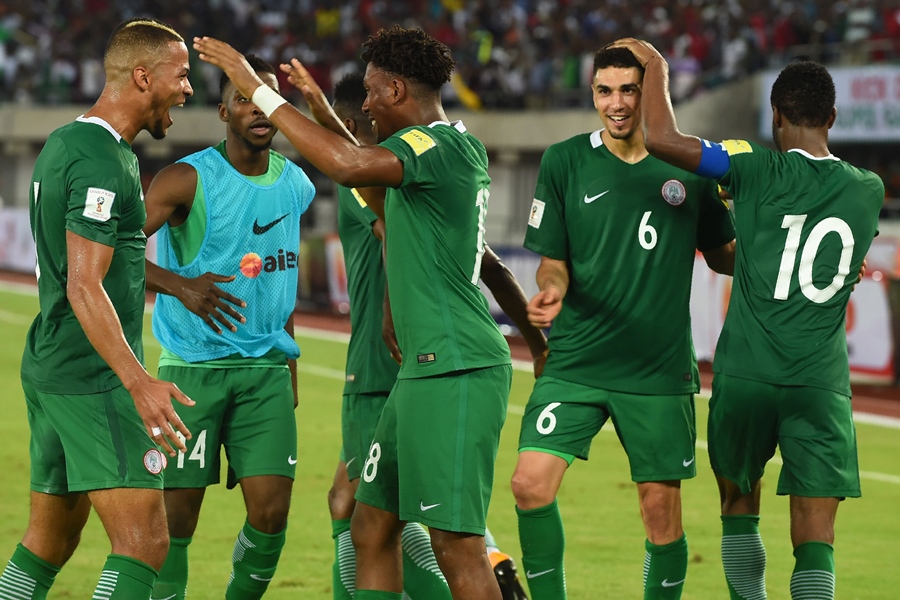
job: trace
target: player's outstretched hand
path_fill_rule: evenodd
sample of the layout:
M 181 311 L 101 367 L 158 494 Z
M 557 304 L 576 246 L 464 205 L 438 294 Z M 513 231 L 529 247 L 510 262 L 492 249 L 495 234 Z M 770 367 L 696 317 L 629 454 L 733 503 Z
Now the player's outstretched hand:
M 302 63 L 297 58 L 292 58 L 289 63 L 281 63 L 280 68 L 288 77 L 288 81 L 298 90 L 302 93 L 304 97 L 310 105 L 323 101 L 327 104 L 327 100 L 324 93 L 321 88 Z
M 607 46 L 611 48 L 619 47 L 626 48 L 631 51 L 643 67 L 646 67 L 650 60 L 654 58 L 658 58 L 665 61 L 661 54 L 649 43 L 640 39 L 630 38 L 622 38 Z
M 187 396 L 173 383 L 156 379 L 146 375 L 138 384 L 131 386 L 128 390 L 134 400 L 136 408 L 146 428 L 148 435 L 170 455 L 174 457 L 176 453 L 173 446 L 182 452 L 186 452 L 186 446 L 179 436 L 178 431 L 186 439 L 191 439 L 191 434 L 180 418 L 175 410 L 172 402 L 172 398 L 187 406 L 192 406 L 196 403 Z
M 859 271 L 857 280 L 851 289 L 851 292 L 855 290 L 857 284 L 861 282 L 865 275 L 867 267 L 867 260 L 864 258 Z
M 210 37 L 204 36 L 194 38 L 193 48 L 198 51 L 201 59 L 222 69 L 227 75 L 238 91 L 246 98 L 251 98 L 256 89 L 263 83 L 241 53 L 236 50 L 226 43 Z
M 559 313 L 562 307 L 562 295 L 557 287 L 552 285 L 536 294 L 529 302 L 527 308 L 529 322 L 534 326 L 541 329 L 549 327 L 554 319 Z
M 246 322 L 245 317 L 235 310 L 232 305 L 245 308 L 247 304 L 242 300 L 224 291 L 216 284 L 234 281 L 235 276 L 226 276 L 208 272 L 195 278 L 184 278 L 181 284 L 177 298 L 188 310 L 202 318 L 209 327 L 218 334 L 223 333 L 216 321 L 233 332 L 237 330 L 236 325 L 226 317 L 226 315 L 235 321 L 242 324 Z

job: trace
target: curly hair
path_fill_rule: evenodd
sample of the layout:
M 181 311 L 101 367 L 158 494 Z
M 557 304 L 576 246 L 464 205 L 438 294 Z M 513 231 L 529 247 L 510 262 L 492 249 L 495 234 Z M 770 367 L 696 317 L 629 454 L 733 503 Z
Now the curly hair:
M 385 71 L 402 76 L 422 85 L 433 91 L 439 91 L 443 84 L 449 81 L 454 64 L 448 47 L 420 29 L 405 29 L 395 24 L 390 30 L 382 29 L 369 37 L 363 45 L 362 60 Z
M 810 61 L 799 61 L 790 64 L 783 69 L 772 86 L 770 98 L 771 105 L 779 110 L 784 117 L 793 125 L 801 127 L 818 128 L 826 125 L 834 108 L 836 95 L 834 83 L 830 73 L 820 64 Z
M 253 70 L 257 73 L 269 73 L 277 76 L 275 68 L 269 63 L 263 59 L 253 54 L 247 54 L 245 58 Z M 223 101 L 226 102 L 227 100 L 224 96 L 225 89 L 230 82 L 230 79 L 227 74 L 223 71 L 220 77 L 219 84 L 219 91 Z
M 645 69 L 630 50 L 626 48 L 618 47 L 613 48 L 605 47 L 595 53 L 593 65 L 593 73 L 596 74 L 598 70 L 609 68 L 636 68 L 639 72 L 642 80 Z
M 358 72 L 351 72 L 344 76 L 334 87 L 334 109 L 340 118 L 351 118 L 358 122 L 367 120 L 367 118 L 362 111 L 362 106 L 366 99 L 367 93 L 363 83 L 364 78 L 362 73 Z

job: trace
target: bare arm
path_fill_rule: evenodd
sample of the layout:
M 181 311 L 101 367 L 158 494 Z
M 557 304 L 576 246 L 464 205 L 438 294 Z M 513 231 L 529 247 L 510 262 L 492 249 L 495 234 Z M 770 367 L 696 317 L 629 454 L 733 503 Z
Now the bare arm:
M 539 377 L 543 369 L 547 354 L 547 341 L 543 331 L 530 323 L 527 307 L 528 301 L 524 292 L 513 274 L 493 251 L 490 247 L 486 246 L 481 267 L 481 278 L 494 296 L 501 308 L 513 321 L 522 334 L 527 343 L 534 362 L 535 377 Z
M 702 253 L 709 268 L 718 273 L 726 275 L 733 276 L 734 272 L 735 256 L 735 240 L 732 240 L 726 244 L 719 247 L 708 250 Z
M 398 187 L 403 181 L 403 164 L 392 152 L 379 146 L 359 146 L 315 123 L 289 104 L 284 103 L 267 116 L 281 131 L 301 155 L 332 180 L 347 187 Z M 200 58 L 223 69 L 241 94 L 248 98 L 263 84 L 241 54 L 225 43 L 208 37 L 194 38 L 194 48 L 200 52 Z
M 208 272 L 196 278 L 185 278 L 146 260 L 147 286 L 149 290 L 176 297 L 189 310 L 200 317 L 217 333 L 222 333 L 217 322 L 233 331 L 237 328 L 225 315 L 243 324 L 246 319 L 231 306 L 246 307 L 246 303 L 219 288 L 216 284 L 233 281 L 235 277 Z M 197 183 L 197 171 L 186 163 L 176 163 L 162 170 L 153 180 L 145 197 L 147 216 L 144 233 L 149 237 L 155 233 L 168 221 L 172 224 L 180 224 L 185 221 L 192 207 Z
M 542 329 L 550 326 L 553 320 L 561 310 L 563 300 L 567 292 L 569 281 L 569 274 L 567 264 L 563 261 L 542 257 L 536 276 L 536 280 L 540 291 L 528 302 L 528 319 L 534 326 Z
M 169 442 L 184 453 L 187 449 L 176 433 L 176 429 L 188 439 L 192 436 L 171 405 L 172 398 L 188 406 L 195 404 L 173 384 L 155 379 L 148 374 L 126 341 L 122 327 L 114 307 L 103 286 L 103 282 L 113 258 L 113 248 L 87 239 L 71 231 L 66 231 L 68 259 L 67 296 L 74 313 L 91 344 L 119 378 L 132 397 L 149 436 L 153 438 L 171 455 L 176 455 Z M 162 433 L 154 435 L 156 427 Z

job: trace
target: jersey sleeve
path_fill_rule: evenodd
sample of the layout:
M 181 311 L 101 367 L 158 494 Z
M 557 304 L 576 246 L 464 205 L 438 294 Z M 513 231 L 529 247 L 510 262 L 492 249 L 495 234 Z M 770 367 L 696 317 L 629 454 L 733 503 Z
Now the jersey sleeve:
M 565 166 L 555 146 L 550 146 L 542 158 L 525 236 L 524 247 L 548 258 L 559 260 L 568 260 L 568 241 L 565 220 L 564 203 L 566 187 L 564 178 L 566 171 Z
M 736 203 L 749 200 L 740 193 L 742 182 L 764 181 L 772 176 L 770 165 L 770 159 L 771 151 L 754 143 L 743 140 L 724 140 L 721 145 L 729 156 L 730 164 L 728 171 L 719 179 L 719 183 L 730 193 Z
M 704 186 L 704 191 L 700 203 L 697 231 L 697 249 L 702 252 L 720 247 L 735 239 L 735 233 L 732 214 L 725 201 L 721 200 L 718 195 L 717 186 L 709 179 L 709 184 Z
M 129 175 L 123 172 L 121 162 L 106 159 L 82 156 L 68 164 L 66 175 L 67 206 L 66 211 L 66 229 L 89 240 L 108 246 L 115 247 L 118 236 L 118 225 L 122 209 L 133 190 L 123 187 L 132 180 Z
M 343 204 L 343 208 L 346 214 L 350 216 L 364 226 L 371 228 L 371 225 L 378 219 L 377 215 L 372 211 L 356 188 L 341 188 L 338 196 L 339 202 Z
M 398 132 L 379 144 L 394 153 L 403 164 L 403 180 L 399 187 L 405 187 L 410 185 L 427 183 L 435 177 L 435 171 L 428 167 L 429 159 L 432 155 L 427 153 L 436 153 L 437 141 L 424 127 L 412 127 Z

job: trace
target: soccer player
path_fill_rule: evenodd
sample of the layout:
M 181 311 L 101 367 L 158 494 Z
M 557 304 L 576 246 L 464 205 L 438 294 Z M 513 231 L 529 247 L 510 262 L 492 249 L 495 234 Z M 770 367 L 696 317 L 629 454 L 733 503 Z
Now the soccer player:
M 679 599 L 686 576 L 688 547 L 681 520 L 680 480 L 696 476 L 694 394 L 699 391 L 698 371 L 692 347 L 689 302 L 695 252 L 698 248 L 714 271 L 731 274 L 734 233 L 727 207 L 718 199 L 715 183 L 673 167 L 648 155 L 641 130 L 641 89 L 643 68 L 627 49 L 603 49 L 594 56 L 592 99 L 605 128 L 551 145 L 543 155 L 524 245 L 542 256 L 536 278 L 540 290 L 528 304 L 531 321 L 542 328 L 553 324 L 549 337 L 550 354 L 542 377 L 537 380 L 522 419 L 518 462 L 512 479 L 526 576 L 533 600 L 565 599 L 564 532 L 556 495 L 568 467 L 578 458 L 587 460 L 592 439 L 610 418 L 627 453 L 645 527 L 644 598 Z
M 400 368 L 388 351 L 372 351 L 381 344 L 385 280 L 380 239 L 384 239 L 384 224 L 367 205 L 359 190 L 338 186 L 338 232 L 343 246 L 347 271 L 352 333 L 348 349 L 342 413 L 343 453 L 328 497 L 336 546 L 333 585 L 335 599 L 350 599 L 354 593 L 355 555 L 350 538 L 350 521 L 355 503 L 354 496 L 378 419 Z M 411 598 L 450 599 L 449 589 L 433 555 L 427 533 L 418 523 L 407 523 L 402 532 L 404 590 Z M 504 309 L 518 317 L 517 325 L 521 328 L 539 368 L 546 351 L 546 340 L 542 332 L 527 323 L 526 298 L 514 277 L 491 250 L 486 247 L 481 272 L 482 277 Z M 366 93 L 361 72 L 346 75 L 334 88 L 334 115 L 360 143 L 369 145 L 377 142 L 370 121 L 362 111 Z M 511 557 L 499 550 L 486 530 L 488 554 L 505 599 L 516 600 L 525 598 Z M 327 102 L 317 85 L 300 65 L 304 76 L 296 79 L 298 87 L 307 86 L 306 97 L 317 120 L 328 124 Z M 377 191 L 370 188 L 362 191 L 367 194 Z
M 189 406 L 194 403 L 173 384 L 152 378 L 143 367 L 142 332 L 145 282 L 144 257 L 146 238 L 142 232 L 145 216 L 137 159 L 130 144 L 142 129 L 161 140 L 173 123 L 169 111 L 193 93 L 188 78 L 188 52 L 181 36 L 168 26 L 150 19 L 135 19 L 120 24 L 112 34 L 104 54 L 105 86 L 98 101 L 82 116 L 51 133 L 36 162 L 30 192 L 30 219 L 37 250 L 37 276 L 41 309 L 28 332 L 21 372 L 31 436 L 31 508 L 28 529 L 0 577 L 0 598 L 44 599 L 58 572 L 75 551 L 92 505 L 100 517 L 112 546 L 95 592 L 95 598 L 147 598 L 168 550 L 161 475 L 166 459 L 161 449 L 174 456 L 173 446 L 181 451 L 190 433 L 173 409 L 172 398 Z
M 148 262 L 148 287 L 160 292 L 153 315 L 153 330 L 162 347 L 158 376 L 175 383 L 198 401 L 183 417 L 196 436 L 165 470 L 165 495 L 171 546 L 152 597 L 184 599 L 188 577 L 188 548 L 195 530 L 207 485 L 219 483 L 221 445 L 227 450 L 230 488 L 239 481 L 248 515 L 236 541 L 225 599 L 260 599 L 272 579 L 285 541 L 287 519 L 297 459 L 297 436 L 294 409 L 297 403 L 295 360 L 300 353 L 293 336 L 293 314 L 296 298 L 300 219 L 316 192 L 303 170 L 270 148 L 277 129 L 223 72 L 220 81 L 219 117 L 226 125 L 225 140 L 163 169 L 153 180 L 146 196 L 148 236 L 159 230 L 157 267 Z M 278 84 L 273 66 L 252 55 L 246 58 L 258 77 L 277 94 Z
M 402 592 L 400 534 L 406 520 L 428 525 L 435 554 L 454 598 L 500 600 L 500 591 L 486 555 L 484 536 L 486 513 L 492 490 L 494 462 L 507 406 L 511 377 L 509 350 L 477 285 L 484 248 L 484 226 L 490 186 L 485 148 L 460 122 L 449 123 L 441 105 L 440 88 L 449 79 L 453 64 L 448 48 L 420 30 L 396 27 L 373 34 L 364 44 L 366 100 L 363 109 L 374 123 L 380 145 L 361 147 L 309 120 L 262 85 L 240 54 L 225 43 L 205 37 L 194 39 L 201 58 L 224 69 L 244 95 L 250 95 L 307 160 L 344 187 L 389 187 L 383 210 L 373 204 L 376 214 L 384 212 L 386 219 L 387 276 L 397 337 L 406 358 L 385 407 L 363 468 L 350 530 L 358 562 L 355 600 L 400 599 Z
M 784 461 L 776 493 L 790 496 L 790 532 L 796 560 L 790 586 L 791 598 L 833 599 L 836 579 L 833 552 L 835 515 L 841 498 L 861 496 L 855 434 L 851 411 L 848 356 L 844 326 L 849 295 L 876 231 L 885 188 L 878 176 L 837 159 L 828 149 L 828 132 L 836 118 L 834 82 L 825 67 L 804 60 L 783 68 L 771 89 L 772 131 L 777 152 L 743 140 L 727 140 L 718 145 L 679 132 L 667 93 L 668 64 L 651 45 L 634 39 L 619 42 L 632 50 L 646 68 L 644 96 L 646 143 L 652 154 L 677 166 L 717 180 L 734 198 L 737 239 L 735 279 L 725 323 L 717 344 L 708 428 L 710 460 L 719 484 L 723 522 L 722 561 L 732 599 L 765 599 L 765 550 L 759 534 L 760 478 L 777 445 Z

